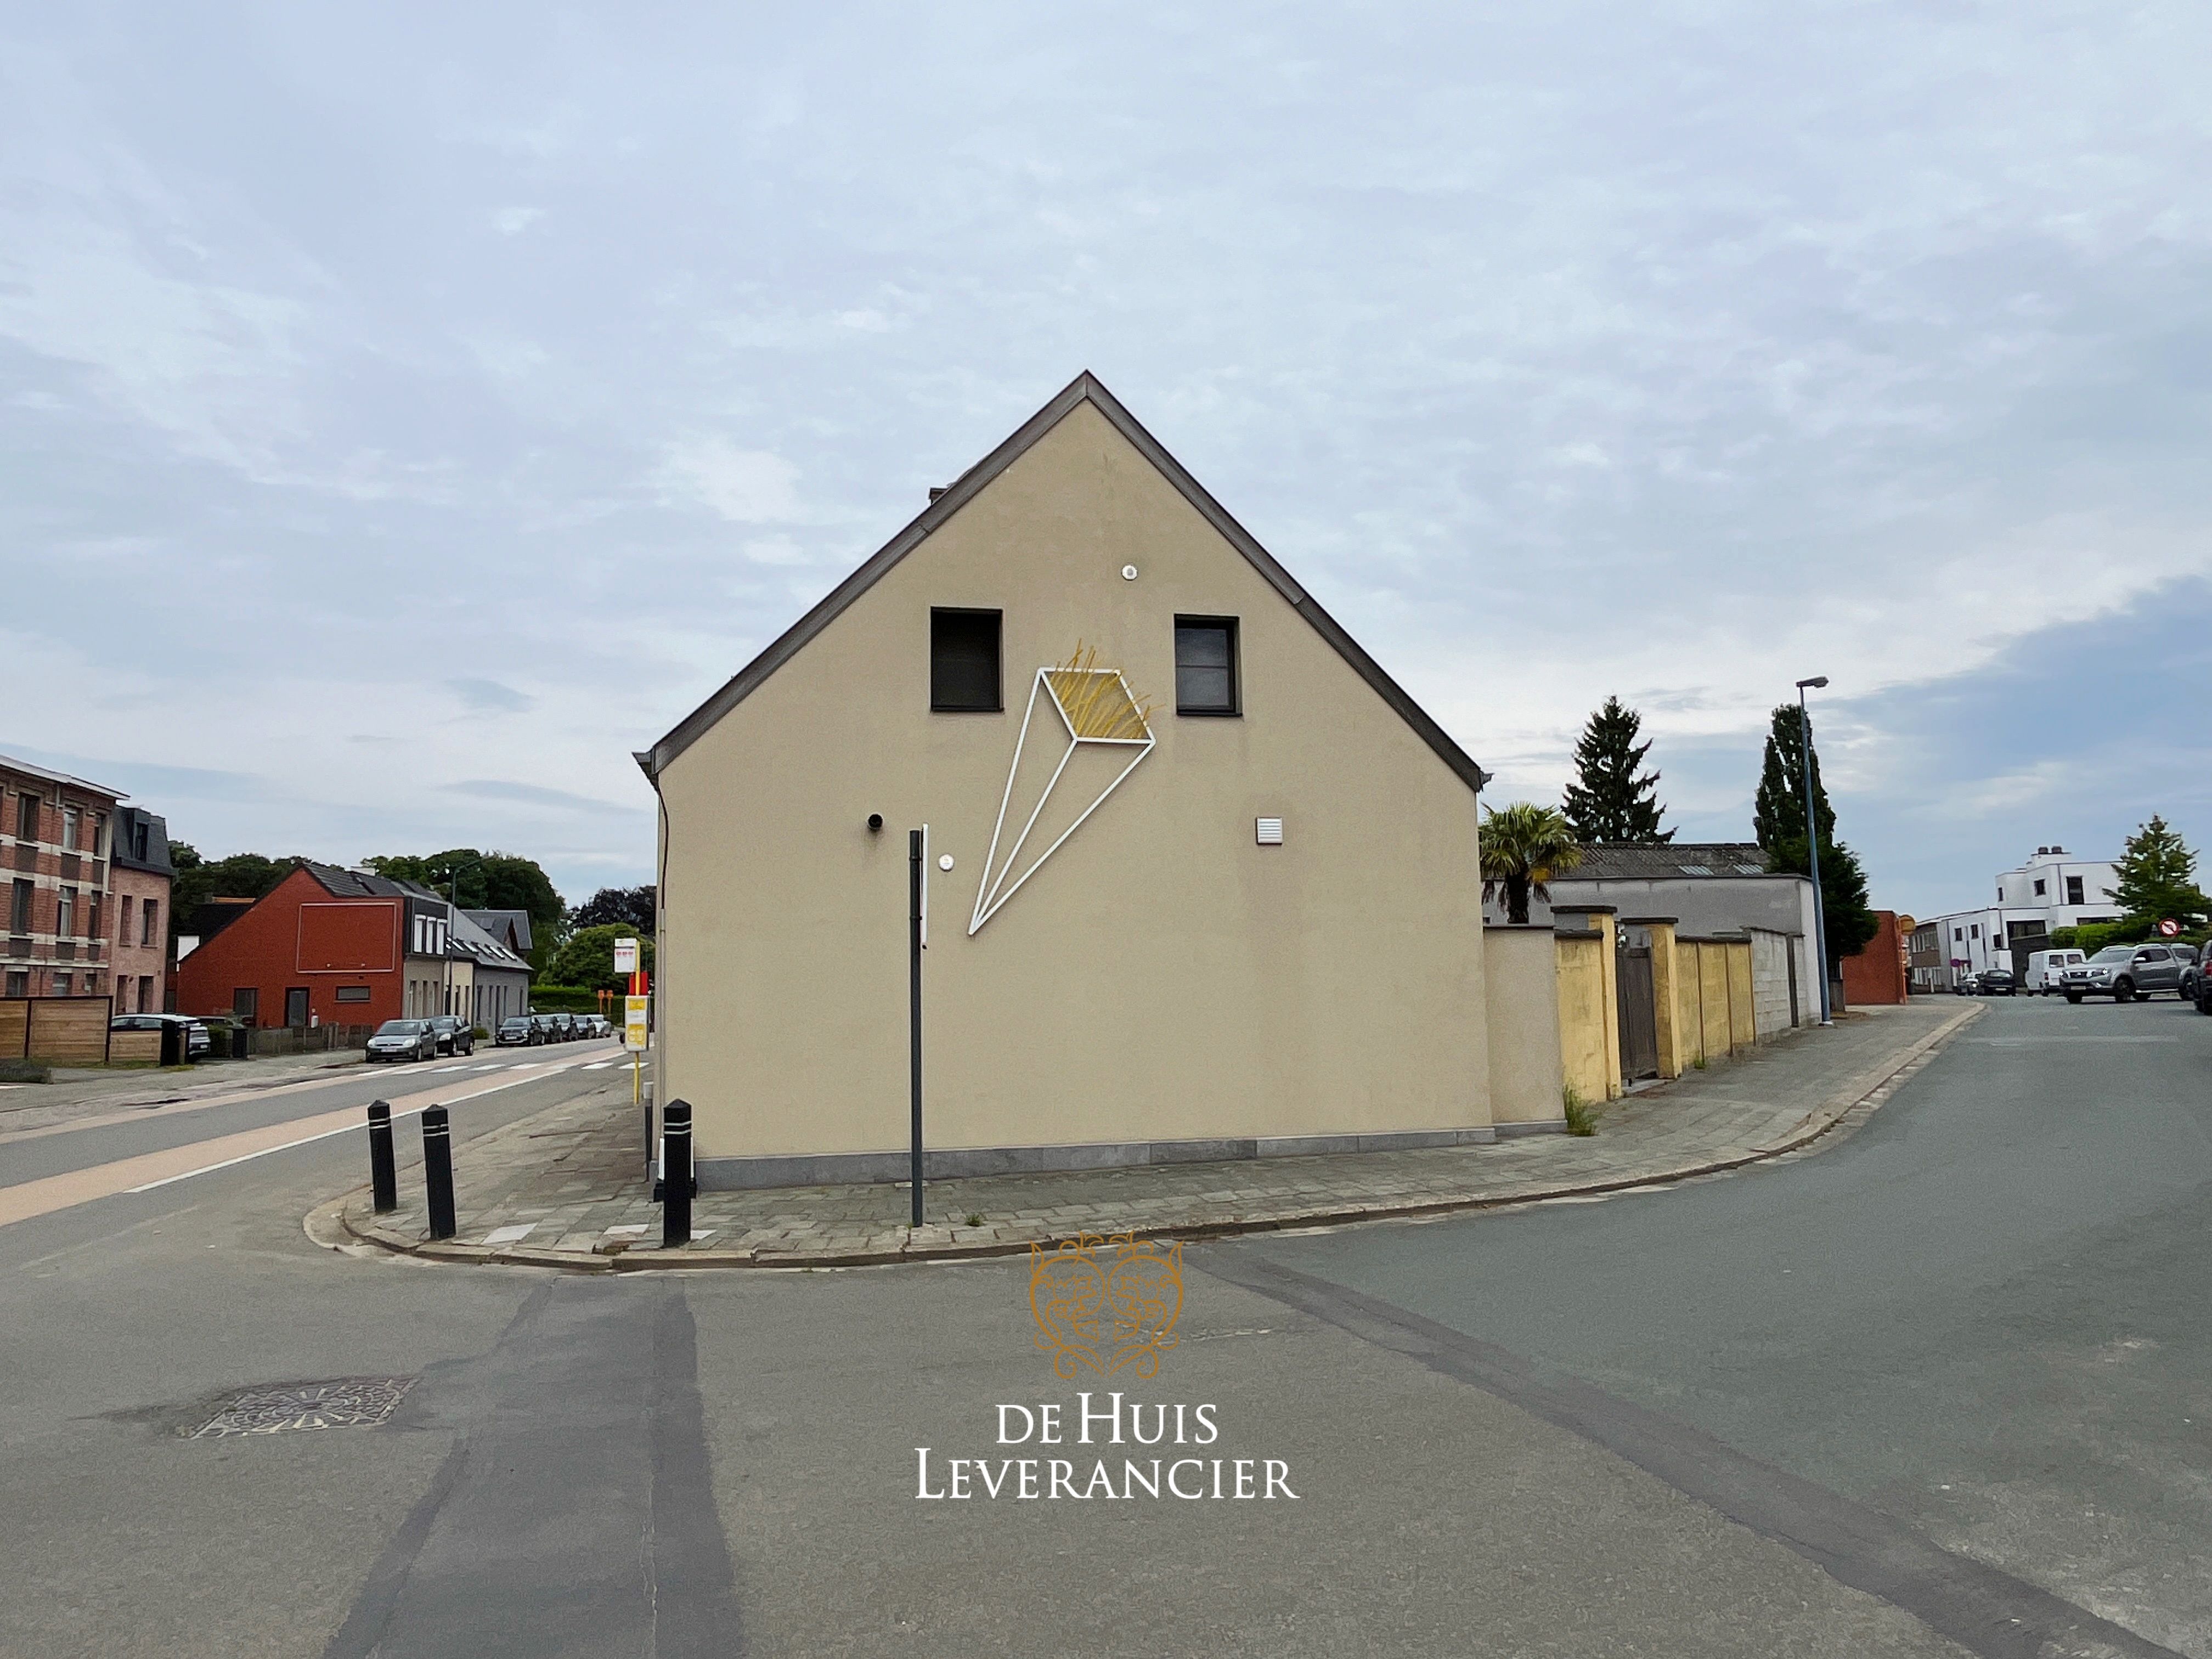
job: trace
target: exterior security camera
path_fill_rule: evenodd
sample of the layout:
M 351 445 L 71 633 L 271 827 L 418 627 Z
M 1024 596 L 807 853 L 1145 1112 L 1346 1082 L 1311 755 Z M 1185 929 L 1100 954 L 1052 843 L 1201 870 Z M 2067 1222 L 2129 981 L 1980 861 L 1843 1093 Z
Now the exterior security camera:
M 871 833 L 881 832 L 884 823 L 883 816 L 879 813 L 871 813 L 866 821 L 866 827 Z

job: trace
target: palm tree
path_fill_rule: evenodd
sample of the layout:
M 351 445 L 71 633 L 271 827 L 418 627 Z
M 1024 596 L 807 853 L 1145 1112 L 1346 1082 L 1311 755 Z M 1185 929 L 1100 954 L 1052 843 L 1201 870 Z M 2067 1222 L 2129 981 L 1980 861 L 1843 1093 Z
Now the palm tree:
M 1489 811 L 1480 827 L 1480 856 L 1486 901 L 1503 888 L 1509 923 L 1527 924 L 1530 894 L 1549 902 L 1547 882 L 1579 864 L 1582 852 L 1563 813 L 1555 808 L 1523 802 Z

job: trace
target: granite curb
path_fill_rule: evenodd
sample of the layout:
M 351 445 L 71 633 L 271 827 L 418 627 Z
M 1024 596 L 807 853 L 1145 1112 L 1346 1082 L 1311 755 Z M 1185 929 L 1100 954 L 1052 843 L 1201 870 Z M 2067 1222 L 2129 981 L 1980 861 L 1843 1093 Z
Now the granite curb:
M 1779 1136 L 1729 1155 L 1655 1164 L 1607 1176 L 1468 1193 L 1414 1202 L 1287 1206 L 1261 1215 L 1225 1214 L 1216 1218 L 1114 1227 L 1142 1237 L 1190 1240 L 1416 1218 L 1662 1186 L 1730 1171 L 1806 1150 L 1854 1113 L 1877 1110 L 1904 1078 L 1988 1011 L 1974 1003 L 1846 1081 Z M 334 1249 L 340 1238 L 378 1250 L 433 1261 L 547 1267 L 574 1273 L 601 1273 L 703 1268 L 808 1269 L 985 1260 L 1026 1254 L 1035 1243 L 1049 1249 L 1089 1229 L 1047 1228 L 1021 1238 L 962 1241 L 952 1235 L 966 1230 L 937 1225 L 912 1230 L 900 1248 L 827 1249 L 688 1249 L 674 1252 L 641 1243 L 614 1251 L 429 1241 L 373 1218 L 361 1189 L 319 1206 L 306 1218 L 309 1237 Z

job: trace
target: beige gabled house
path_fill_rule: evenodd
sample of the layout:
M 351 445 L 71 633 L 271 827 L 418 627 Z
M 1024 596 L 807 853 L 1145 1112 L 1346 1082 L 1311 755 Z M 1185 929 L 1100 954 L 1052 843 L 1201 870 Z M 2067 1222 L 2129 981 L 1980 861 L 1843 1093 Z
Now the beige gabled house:
M 1477 1141 L 1559 1118 L 1559 1039 L 1549 928 L 1485 932 L 1477 853 L 1478 766 L 1094 379 L 1079 376 L 640 760 L 661 798 L 656 1095 L 692 1103 L 702 1185 L 727 1187 L 903 1177 L 908 1133 L 909 829 L 927 825 L 928 943 L 925 958 L 927 1140 L 932 1176 Z M 1486 968 L 1518 976 L 1492 998 Z

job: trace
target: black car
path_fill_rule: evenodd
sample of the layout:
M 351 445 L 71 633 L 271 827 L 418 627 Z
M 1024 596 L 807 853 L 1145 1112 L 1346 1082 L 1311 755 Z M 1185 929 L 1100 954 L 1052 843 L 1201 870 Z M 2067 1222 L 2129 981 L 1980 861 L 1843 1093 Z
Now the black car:
M 580 1034 L 574 1016 L 565 1012 L 556 1012 L 552 1016 L 558 1036 L 558 1040 L 564 1042 L 575 1040 Z
M 1991 968 L 1981 971 L 1976 977 L 1975 994 L 2013 996 L 2016 994 L 2017 987 L 2014 974 L 2008 969 Z
M 502 1021 L 497 1030 L 495 1040 L 496 1046 L 538 1046 L 545 1039 L 533 1019 L 527 1016 L 515 1016 Z
M 545 1013 L 538 1013 L 530 1016 L 533 1025 L 539 1034 L 539 1041 L 544 1043 L 555 1043 L 562 1040 L 560 1030 L 556 1022 L 556 1016 Z
M 467 1055 L 473 1053 L 474 1029 L 469 1023 L 454 1015 L 432 1016 L 428 1022 L 436 1034 L 439 1053 L 445 1054 Z

